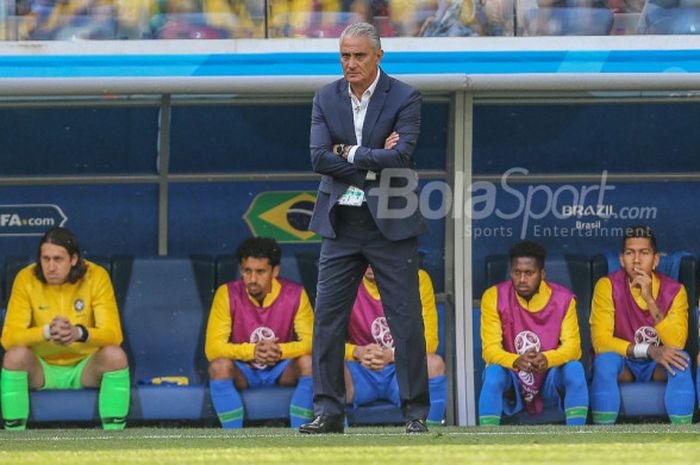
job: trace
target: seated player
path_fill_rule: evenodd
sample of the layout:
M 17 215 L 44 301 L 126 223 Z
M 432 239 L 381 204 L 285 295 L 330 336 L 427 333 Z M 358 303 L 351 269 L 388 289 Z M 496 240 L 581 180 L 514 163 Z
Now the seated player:
M 79 389 L 87 387 L 99 387 L 99 412 L 104 430 L 125 429 L 130 397 L 130 382 L 127 357 L 121 348 L 122 334 L 118 312 L 110 277 L 105 269 L 82 258 L 76 237 L 68 229 L 58 227 L 48 230 L 40 241 L 36 263 L 27 266 L 18 273 L 13 285 L 2 335 L 2 344 L 6 351 L 3 361 L 0 388 L 5 429 L 24 430 L 29 416 L 29 400 L 28 389 Z
M 281 250 L 273 238 L 249 238 L 240 245 L 237 254 L 242 278 L 231 281 L 219 287 L 214 298 L 206 332 L 206 355 L 209 361 L 210 392 L 213 404 L 223 428 L 242 428 L 244 415 L 242 401 L 237 391 L 262 386 L 283 385 L 296 386 L 290 405 L 291 426 L 295 428 L 312 418 L 311 344 L 313 321 L 313 312 L 307 294 L 301 285 L 279 277 Z
M 593 420 L 594 424 L 615 424 L 620 407 L 619 383 L 641 382 L 653 380 L 666 382 L 665 401 L 666 410 L 672 423 L 691 423 L 695 397 L 688 353 L 683 351 L 688 334 L 688 303 L 686 290 L 682 284 L 655 270 L 660 260 L 655 236 L 648 226 L 633 226 L 625 229 L 620 260 L 622 268 L 600 279 L 595 286 L 590 320 L 592 343 L 595 353 L 591 400 Z
M 539 415 L 545 406 L 555 406 L 562 410 L 560 391 L 564 391 L 563 408 L 567 425 L 582 425 L 586 422 L 589 398 L 583 366 L 580 362 L 581 348 L 575 296 L 565 287 L 545 280 L 545 249 L 535 242 L 526 241 L 515 244 L 510 250 L 510 279 L 486 289 L 481 301 L 481 320 L 482 354 L 487 365 L 479 401 L 479 425 L 500 425 L 501 414 L 514 415 L 524 409 L 530 415 Z
M 350 318 L 347 343 L 345 348 L 346 366 L 346 391 L 347 401 L 355 408 L 381 399 L 389 401 L 399 408 L 401 404 L 394 363 L 394 343 L 384 311 L 372 268 L 368 266 L 359 289 Z M 428 425 L 442 425 L 444 422 L 447 385 L 444 360 L 436 351 L 438 346 L 437 313 L 432 283 L 428 274 L 423 270 L 419 270 L 419 284 L 425 333 L 430 396 L 431 406 L 427 418 Z

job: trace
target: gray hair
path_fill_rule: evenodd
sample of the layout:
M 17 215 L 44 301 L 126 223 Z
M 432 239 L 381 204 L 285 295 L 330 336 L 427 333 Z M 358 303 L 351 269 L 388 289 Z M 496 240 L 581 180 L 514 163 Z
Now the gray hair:
M 340 40 L 341 46 L 345 37 L 366 37 L 369 39 L 376 50 L 381 50 L 381 43 L 378 31 L 376 29 L 372 24 L 362 22 L 360 23 L 355 23 L 347 26 L 340 36 Z

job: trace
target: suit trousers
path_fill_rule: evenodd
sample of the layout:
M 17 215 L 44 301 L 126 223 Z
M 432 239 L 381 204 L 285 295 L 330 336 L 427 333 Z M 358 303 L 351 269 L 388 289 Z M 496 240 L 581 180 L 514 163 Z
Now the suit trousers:
M 418 282 L 417 239 L 413 237 L 397 241 L 390 241 L 379 231 L 365 202 L 362 207 L 334 206 L 335 238 L 324 238 L 322 242 L 314 320 L 313 349 L 314 415 L 343 415 L 345 410 L 344 345 L 347 338 L 348 322 L 361 280 L 368 264 L 373 268 L 388 324 L 395 344 L 395 365 L 403 413 L 407 420 L 426 417 L 430 406 L 424 332 Z

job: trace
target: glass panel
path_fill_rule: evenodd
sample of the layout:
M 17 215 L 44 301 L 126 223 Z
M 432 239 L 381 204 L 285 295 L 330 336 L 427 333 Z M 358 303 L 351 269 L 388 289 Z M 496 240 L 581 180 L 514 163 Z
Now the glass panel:
M 290 255 L 300 252 L 312 252 L 318 255 L 321 239 L 308 233 L 308 226 L 319 182 L 282 181 L 278 182 L 250 182 L 202 184 L 194 183 L 177 183 L 169 185 L 169 209 L 168 232 L 169 253 L 177 257 L 199 253 L 211 255 L 232 255 L 242 240 L 253 235 L 272 237 L 283 243 L 283 255 Z M 422 257 L 422 266 L 431 276 L 436 292 L 444 292 L 444 268 L 443 259 L 445 243 L 445 218 L 428 220 L 429 232 L 419 237 L 418 246 Z
M 2 254 L 35 256 L 39 239 L 49 227 L 62 225 L 70 229 L 77 235 L 82 250 L 87 257 L 96 256 L 129 255 L 144 256 L 157 254 L 158 214 L 158 185 L 123 184 L 117 185 L 76 185 L 55 186 L 0 186 L 1 199 L 0 217 L 6 220 L 0 222 L 0 250 Z
M 203 106 L 192 106 L 174 107 L 172 113 L 171 152 L 171 173 L 222 172 L 282 172 L 287 171 L 310 172 L 309 141 L 311 106 L 309 97 L 309 105 Z M 423 106 L 422 118 L 423 126 L 416 153 L 416 162 L 419 169 L 444 169 L 447 146 L 447 122 L 449 115 L 448 104 L 428 103 Z
M 3 176 L 14 175 L 70 175 L 89 174 L 112 175 L 135 174 L 156 174 L 156 166 L 158 123 L 158 108 L 13 108 L 0 110 L 1 143 L 0 160 Z
M 629 104 L 621 103 L 607 104 L 596 104 L 488 105 L 476 104 L 474 112 L 474 174 L 501 174 L 514 167 L 523 167 L 535 173 L 600 173 L 603 169 L 615 173 L 638 172 L 643 173 L 700 171 L 700 159 L 697 155 L 697 148 L 700 144 L 700 134 L 696 129 L 700 124 L 700 109 L 698 103 L 643 103 Z

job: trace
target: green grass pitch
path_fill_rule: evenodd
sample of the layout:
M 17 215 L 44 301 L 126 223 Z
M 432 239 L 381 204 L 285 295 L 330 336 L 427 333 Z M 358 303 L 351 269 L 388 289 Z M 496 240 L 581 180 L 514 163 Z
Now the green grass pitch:
M 407 436 L 399 427 L 349 428 L 345 435 L 303 436 L 287 428 L 250 428 L 234 431 L 200 428 L 132 428 L 122 432 L 104 432 L 98 429 L 48 429 L 13 432 L 0 431 L 0 465 L 34 465 L 204 464 L 211 465 L 236 464 L 300 464 L 319 465 L 332 464 L 365 465 L 388 464 L 414 465 L 533 464 L 626 464 L 643 465 L 700 464 L 700 425 L 621 425 L 616 427 L 513 426 L 470 428 L 451 427 L 432 430 L 429 434 Z

